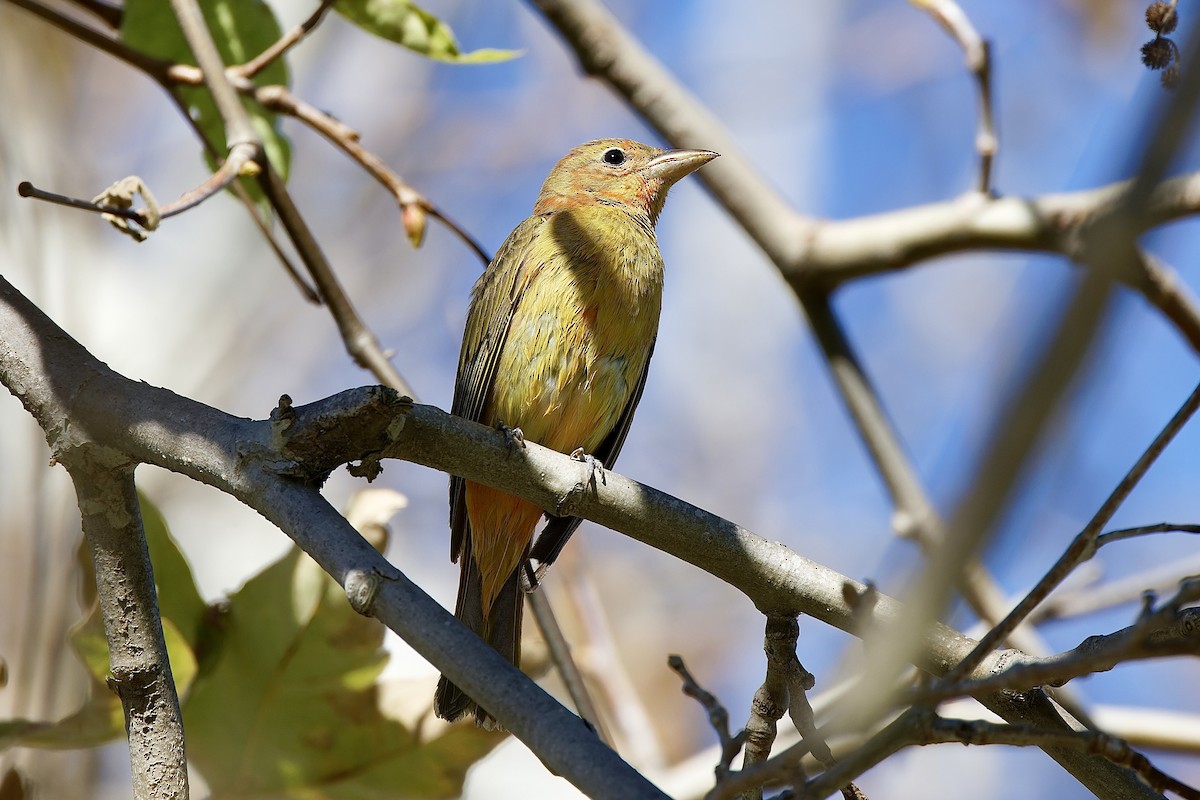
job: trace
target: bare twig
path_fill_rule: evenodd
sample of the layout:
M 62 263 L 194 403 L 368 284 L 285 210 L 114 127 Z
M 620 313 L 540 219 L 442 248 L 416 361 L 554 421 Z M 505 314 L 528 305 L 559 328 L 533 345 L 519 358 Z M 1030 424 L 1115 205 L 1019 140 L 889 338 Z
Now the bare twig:
M 69 207 L 116 217 L 134 222 L 148 231 L 155 230 L 161 220 L 177 215 L 194 207 L 223 190 L 235 181 L 247 164 L 255 158 L 255 150 L 251 144 L 244 142 L 233 147 L 219 168 L 210 175 L 206 180 L 171 203 L 157 208 L 143 208 L 137 209 L 115 206 L 107 202 L 90 201 L 74 198 L 40 189 L 25 181 L 19 184 L 18 193 L 23 197 L 30 197 Z
M 357 313 L 283 183 L 271 165 L 263 159 L 264 174 L 260 176 L 260 183 L 316 284 L 337 325 L 347 349 L 355 362 L 367 369 L 383 383 L 410 397 L 415 394 L 384 352 L 376 338 Z
M 251 79 L 299 43 L 318 26 L 336 0 L 320 0 L 319 5 L 307 19 L 286 33 L 278 40 L 247 62 L 230 68 L 231 72 L 245 79 Z
M 754 766 L 768 760 L 776 737 L 778 720 L 786 713 L 790 705 L 790 659 L 795 659 L 795 649 L 799 628 L 796 618 L 773 615 L 767 617 L 763 648 L 767 658 L 767 667 L 763 683 L 756 691 L 752 700 L 749 717 L 745 727 L 745 750 L 743 758 L 743 768 Z M 741 800 L 762 800 L 763 793 L 761 786 L 738 795 Z M 797 778 L 803 778 L 803 773 L 798 771 Z
M 249 96 L 270 110 L 293 116 L 320 133 L 345 151 L 394 195 L 402 209 L 416 207 L 441 222 L 473 251 L 485 264 L 491 259 L 484 248 L 448 215 L 401 179 L 376 156 L 357 144 L 358 134 L 354 130 L 311 106 L 293 97 L 286 87 L 258 86 L 231 67 L 227 72 L 230 82 L 239 93 Z M 6 0 L 27 10 L 78 39 L 109 54 L 149 75 L 167 89 L 174 85 L 198 86 L 205 82 L 201 69 L 185 64 L 174 64 L 142 54 L 113 37 L 99 32 L 64 15 L 36 0 Z
M 316 305 L 321 305 L 322 301 L 315 288 L 312 287 L 284 252 L 274 232 L 259 212 L 254 200 L 242 182 L 235 181 L 228 186 L 242 205 L 292 281 L 307 301 Z M 214 162 L 222 161 L 221 154 L 214 145 L 204 134 L 200 127 L 199 121 L 193 118 L 179 94 L 175 92 L 167 91 L 169 97 L 181 115 L 189 124 Z
M 555 561 L 554 580 L 542 582 L 543 590 L 552 592 L 558 609 L 569 608 L 579 623 L 582 633 L 579 664 L 591 685 L 595 686 L 619 751 L 641 768 L 661 769 L 665 763 L 665 757 L 652 720 L 616 645 L 606 609 L 597 592 L 591 571 L 582 566 L 588 559 L 581 551 L 584 542 L 576 542 Z
M 1097 549 L 1111 543 L 1137 537 L 1154 534 L 1179 532 L 1193 534 L 1200 534 L 1200 525 L 1190 524 L 1158 523 L 1158 524 L 1122 529 L 1102 534 L 1096 537 L 1095 545 Z
M 1125 662 L 1153 658 L 1200 654 L 1200 608 L 1181 609 L 1178 595 L 1158 609 L 1144 616 L 1131 626 L 1111 634 L 1091 636 L 1075 648 L 1053 656 L 1037 659 L 1018 657 L 1008 666 L 989 677 L 969 682 L 942 684 L 909 692 L 904 698 L 905 702 L 929 705 L 954 697 L 999 690 L 1023 690 L 1044 685 L 1061 685 L 1075 678 L 1109 670 Z M 1197 600 L 1194 581 L 1189 601 Z
M 696 700 L 705 709 L 711 725 L 718 737 L 721 747 L 721 758 L 715 769 L 718 783 L 728 771 L 731 763 L 743 746 L 746 736 L 745 730 L 733 735 L 730 731 L 728 712 L 716 697 L 702 687 L 689 672 L 681 656 L 671 654 L 668 658 L 668 666 L 679 675 L 682 681 L 682 690 L 684 694 Z
M 341 121 L 297 98 L 284 86 L 272 85 L 244 89 L 266 108 L 293 117 L 312 128 L 338 147 L 361 166 L 392 194 L 402 211 L 414 206 L 440 221 L 478 256 L 485 265 L 490 261 L 490 255 L 470 234 L 425 197 L 404 181 L 377 156 L 359 144 L 359 133 Z
M 915 731 L 912 744 L 923 745 L 943 743 L 960 743 L 969 745 L 1052 746 L 1075 748 L 1100 755 L 1114 763 L 1133 770 L 1144 779 L 1149 786 L 1158 791 L 1170 791 L 1188 800 L 1198 800 L 1200 793 L 1196 789 L 1175 779 L 1159 770 L 1144 756 L 1133 749 L 1126 741 L 1099 731 L 1052 731 L 1026 725 L 998 724 L 982 720 L 949 719 L 928 715 Z
M 1115 606 L 1137 601 L 1148 591 L 1167 592 L 1191 575 L 1200 574 L 1200 557 L 1193 557 L 1163 565 L 1158 565 L 1102 585 L 1064 591 L 1056 591 L 1038 606 L 1029 619 L 1034 622 L 1084 615 Z
M 1036 746 L 1049 751 L 1080 751 L 1098 755 L 1113 764 L 1132 771 L 1145 781 L 1144 786 L 1156 796 L 1159 791 L 1170 791 L 1190 800 L 1200 797 L 1196 790 L 1157 769 L 1146 757 L 1131 748 L 1127 742 L 1101 732 L 1046 729 L 1036 725 L 1014 724 L 999 724 L 976 720 L 944 720 L 927 711 L 905 713 L 876 738 L 876 745 L 872 750 L 860 749 L 833 768 L 809 781 L 805 788 L 809 797 L 825 797 L 849 777 L 860 774 L 905 746 L 956 742 L 964 744 L 998 744 L 1016 746 Z
M 204 82 L 210 93 L 220 115 L 226 132 L 227 145 L 231 150 L 238 144 L 248 144 L 255 148 L 255 160 L 262 160 L 262 143 L 226 74 L 223 61 L 208 29 L 196 0 L 170 0 L 172 9 L 186 41 L 194 56 Z
M 28 181 L 22 181 L 18 186 L 18 194 L 22 197 L 32 198 L 54 204 L 100 214 L 107 214 L 123 218 L 135 222 L 144 228 L 148 228 L 149 222 L 143 209 L 123 208 L 72 197 L 40 189 Z
M 1052 567 L 1002 621 L 983 637 L 970 655 L 945 678 L 949 681 L 956 681 L 975 668 L 986 654 L 999 643 L 1016 624 L 1025 619 L 1048 594 L 1078 565 L 1093 555 L 1100 532 L 1157 458 L 1200 406 L 1200 385 L 1198 385 L 1176 413 L 1154 440 Z
M 988 41 L 981 37 L 959 5 L 953 0 L 909 0 L 912 4 L 930 14 L 955 40 L 963 50 L 967 66 L 975 79 L 979 101 L 979 117 L 975 144 L 979 157 L 979 170 L 976 191 L 985 194 L 990 193 L 993 164 L 998 147 L 998 143 L 993 116 L 990 47 Z
M 1134 746 L 1161 751 L 1167 751 L 1191 755 L 1200 754 L 1200 715 L 1192 712 L 1171 709 L 1106 705 L 1098 705 L 1093 709 L 1102 729 L 1129 742 Z
M 1193 350 L 1200 352 L 1200 313 L 1196 313 L 1200 305 L 1189 288 L 1180 278 L 1177 272 L 1158 258 L 1139 248 L 1137 273 L 1140 279 L 1137 286 L 1149 302 L 1159 309 L 1166 319 L 1170 321 L 1189 343 Z
M 249 142 L 239 142 L 231 147 L 227 157 L 208 179 L 195 188 L 187 192 L 175 201 L 162 207 L 161 214 L 163 218 L 174 216 L 198 205 L 207 199 L 219 193 L 231 184 L 242 174 L 244 169 L 256 158 L 256 146 Z
M 570 649 L 543 590 L 539 587 L 526 595 L 556 668 L 565 685 L 579 715 L 593 728 L 599 739 L 609 746 L 613 747 L 612 737 L 606 729 L 579 670 L 571 654 Z
M 67 467 L 79 500 L 85 535 L 95 567 L 96 589 L 109 648 L 111 678 L 108 685 L 120 698 L 124 709 L 132 769 L 134 796 L 139 800 L 185 800 L 189 796 L 182 716 L 164 640 L 153 577 L 133 477 L 133 465 L 122 454 L 71 439 L 79 434 L 64 433 L 56 443 L 59 460 Z
M 784 713 L 788 713 L 806 748 L 819 762 L 828 767 L 836 763 L 832 752 L 817 727 L 813 710 L 806 693 L 814 684 L 814 677 L 800 664 L 796 652 L 799 627 L 797 617 L 768 614 L 764 638 L 764 649 L 767 659 L 766 675 L 752 702 L 750 718 L 746 726 L 746 746 L 742 769 L 747 770 L 767 761 L 776 736 L 777 723 Z M 754 788 L 742 791 L 739 796 L 748 800 L 759 800 L 762 796 L 762 783 Z M 797 758 L 788 779 L 802 783 L 804 773 Z M 862 796 L 857 787 L 849 786 L 842 789 L 848 796 Z

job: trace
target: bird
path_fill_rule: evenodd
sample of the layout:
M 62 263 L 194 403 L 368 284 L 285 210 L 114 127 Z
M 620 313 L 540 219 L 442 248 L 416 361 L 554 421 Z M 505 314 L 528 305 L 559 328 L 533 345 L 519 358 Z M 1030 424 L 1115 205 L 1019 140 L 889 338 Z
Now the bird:
M 594 139 L 571 150 L 550 170 L 530 215 L 511 232 L 474 286 L 466 321 L 451 411 L 455 415 L 504 430 L 513 444 L 528 440 L 587 461 L 596 471 L 613 464 L 624 442 L 645 384 L 660 319 L 664 266 L 654 230 L 670 186 L 719 155 L 709 150 L 663 150 L 628 139 Z M 524 593 L 520 570 L 532 557 L 543 568 L 554 560 L 581 519 L 550 516 L 535 544 L 532 537 L 543 512 L 539 506 L 485 485 L 452 476 L 450 483 L 451 558 L 461 567 L 455 616 L 508 660 L 518 666 Z M 471 712 L 480 727 L 500 728 L 493 715 L 442 675 L 435 694 L 435 713 L 452 722 Z

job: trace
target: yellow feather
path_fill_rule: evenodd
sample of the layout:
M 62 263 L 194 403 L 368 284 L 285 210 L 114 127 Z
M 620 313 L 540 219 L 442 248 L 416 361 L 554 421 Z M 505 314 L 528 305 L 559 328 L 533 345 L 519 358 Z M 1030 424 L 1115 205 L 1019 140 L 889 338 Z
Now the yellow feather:
M 662 300 L 663 264 L 653 229 L 670 185 L 717 155 L 706 151 L 662 151 L 629 140 L 609 139 L 584 144 L 564 156 L 547 179 L 531 216 L 513 231 L 474 288 L 460 358 L 453 412 L 486 424 L 519 427 L 527 439 L 566 453 L 578 448 L 611 460 L 618 452 L 638 397 L 655 340 Z M 454 479 L 451 484 L 452 553 L 464 560 L 456 615 L 514 661 L 518 658 L 521 599 L 514 577 L 527 553 L 542 509 L 528 502 L 486 486 Z M 437 694 L 438 715 L 454 719 L 474 704 L 443 677 Z M 489 716 L 476 706 L 477 720 L 485 724 Z M 562 528 L 560 542 L 570 533 L 570 526 Z

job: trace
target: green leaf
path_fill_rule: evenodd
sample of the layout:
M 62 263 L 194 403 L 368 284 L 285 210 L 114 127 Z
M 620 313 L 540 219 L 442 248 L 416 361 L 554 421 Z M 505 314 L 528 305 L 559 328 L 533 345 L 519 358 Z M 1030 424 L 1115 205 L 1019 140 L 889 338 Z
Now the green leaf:
M 45 748 L 79 748 L 96 746 L 118 739 L 125 734 L 123 712 L 120 700 L 106 685 L 110 670 L 109 649 L 94 592 L 85 594 L 91 604 L 90 611 L 70 632 L 70 642 L 92 679 L 88 698 L 80 709 L 66 718 L 54 722 L 14 720 L 0 722 L 0 749 L 15 745 Z M 203 638 L 207 609 L 195 586 L 189 566 L 171 537 L 162 516 L 147 498 L 139 496 L 145 533 L 154 569 L 165 642 L 177 691 L 184 698 L 199 669 L 195 654 L 196 642 Z M 85 557 L 84 582 L 94 582 L 89 558 Z
M 458 794 L 467 768 L 502 739 L 502 734 L 478 730 L 473 726 L 420 725 L 443 734 L 434 739 L 382 714 L 379 705 L 377 679 L 386 661 L 381 623 L 353 613 L 340 587 L 308 557 L 296 549 L 252 579 L 229 600 L 221 650 L 213 666 L 196 678 L 184 709 L 190 758 L 205 778 L 215 798 L 313 797 L 352 800 L 443 797 Z
M 272 10 L 263 0 L 198 0 L 201 10 L 224 63 L 229 66 L 246 62 L 279 38 L 281 30 Z M 121 33 L 124 43 L 145 54 L 178 63 L 196 64 L 168 2 L 164 0 L 127 0 L 124 4 Z M 227 137 L 224 124 L 206 87 L 178 86 L 173 91 L 197 125 L 209 147 L 205 151 L 205 158 L 212 170 L 228 154 Z M 267 155 L 276 171 L 286 179 L 290 161 L 290 141 L 280 132 L 277 115 L 243 97 L 243 102 L 258 134 L 262 137 Z M 288 72 L 283 59 L 277 59 L 253 79 L 258 85 L 289 84 Z M 268 208 L 256 182 L 243 178 L 242 182 L 264 211 Z
M 109 653 L 98 608 L 94 605 L 92 610 L 71 634 L 71 642 L 92 678 L 88 699 L 78 711 L 57 722 L 42 722 L 19 719 L 0 722 L 0 750 L 10 746 L 62 749 L 93 747 L 118 739 L 125 734 L 123 710 L 119 698 L 107 687 L 106 680 L 109 674 Z M 177 692 L 184 697 L 197 672 L 197 664 L 191 649 L 179 631 L 169 619 L 163 618 L 163 630 Z
M 461 52 L 452 30 L 438 18 L 407 0 L 338 0 L 334 8 L 344 17 L 366 31 L 403 46 L 428 58 L 449 63 L 466 64 L 491 63 L 509 60 L 522 54 L 519 50 L 481 49 L 465 53 Z
M 102 685 L 99 692 L 93 686 L 93 694 L 77 712 L 57 722 L 39 722 L 21 719 L 0 721 L 0 751 L 12 746 L 19 746 L 52 749 L 74 749 L 98 746 L 115 740 L 124 735 L 123 711 L 119 698 Z
M 172 623 L 191 650 L 195 651 L 208 608 L 196 586 L 190 566 L 172 538 L 165 520 L 155 505 L 145 495 L 138 493 L 144 530 L 153 567 L 161 616 Z

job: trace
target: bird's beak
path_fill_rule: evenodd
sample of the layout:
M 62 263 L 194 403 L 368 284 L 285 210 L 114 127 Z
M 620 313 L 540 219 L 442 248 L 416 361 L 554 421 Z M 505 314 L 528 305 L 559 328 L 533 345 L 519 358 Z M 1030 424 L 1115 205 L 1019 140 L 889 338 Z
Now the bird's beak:
M 715 158 L 720 154 L 707 150 L 696 150 L 678 149 L 666 151 L 655 157 L 643 168 L 643 172 L 647 178 L 661 180 L 668 186 L 676 182 Z

